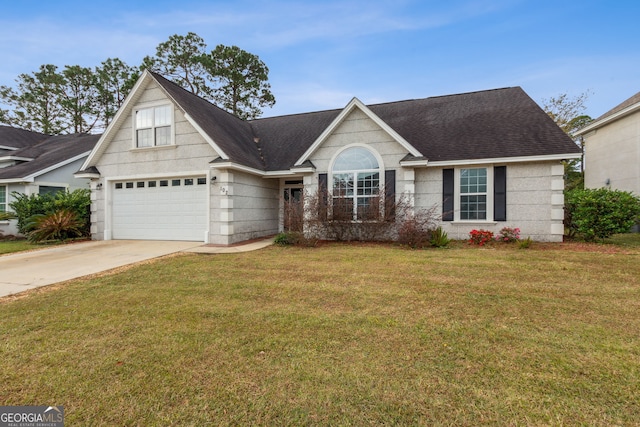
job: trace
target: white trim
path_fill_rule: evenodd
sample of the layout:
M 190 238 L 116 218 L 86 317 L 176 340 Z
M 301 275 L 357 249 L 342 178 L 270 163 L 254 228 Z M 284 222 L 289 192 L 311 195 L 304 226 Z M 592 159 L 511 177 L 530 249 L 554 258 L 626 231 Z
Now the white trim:
M 10 150 L 13 151 L 17 151 L 21 149 L 19 148 L 13 147 L 2 145 L 0 145 L 0 149 Z
M 17 161 L 23 161 L 27 162 L 32 161 L 35 159 L 33 158 L 22 157 L 16 156 L 2 156 L 4 157 L 0 157 L 0 161 L 12 161 L 10 160 Z
M 169 147 L 176 147 L 175 134 L 176 133 L 175 126 L 175 105 L 170 98 L 169 100 L 158 100 L 137 104 L 131 109 L 132 131 L 132 150 L 145 149 L 153 149 Z M 170 126 L 170 144 L 157 145 L 155 129 L 165 127 L 167 126 L 156 126 L 155 121 L 155 108 L 168 107 L 171 109 L 169 128 Z M 153 124 L 150 128 L 142 128 L 143 130 L 150 129 L 152 132 L 153 137 L 151 146 L 138 146 L 137 133 L 138 130 L 136 113 L 144 110 L 152 110 Z
M 584 135 L 589 132 L 597 129 L 609 123 L 622 118 L 630 114 L 640 110 L 640 102 L 628 106 L 624 109 L 602 119 L 594 122 L 575 132 L 576 135 Z
M 277 178 L 295 176 L 314 173 L 315 169 L 312 167 L 294 167 L 289 170 L 265 171 L 242 165 L 231 161 L 225 162 L 217 162 L 209 164 L 211 169 L 222 170 L 232 170 L 244 172 L 265 178 Z
M 211 146 L 216 152 L 220 157 L 226 160 L 230 158 L 196 122 L 190 115 L 183 111 L 183 114 L 185 118 L 196 130 Z
M 507 157 L 499 158 L 467 159 L 444 161 L 414 160 L 400 161 L 400 165 L 404 167 L 435 167 L 458 166 L 483 165 L 490 163 L 499 163 L 503 164 L 508 163 L 538 162 L 545 161 L 558 161 L 570 159 L 577 159 L 581 158 L 581 153 L 570 153 L 565 154 L 544 155 L 536 156 Z
M 333 121 L 321 134 L 315 141 L 295 163 L 295 165 L 299 165 L 307 161 L 320 145 L 324 143 L 327 139 L 355 108 L 359 108 L 368 118 L 372 120 L 386 132 L 398 143 L 412 155 L 418 157 L 423 155 L 402 137 L 385 122 L 375 114 L 364 104 L 358 99 L 354 97 Z
M 494 223 L 494 172 L 493 165 L 479 165 L 475 167 L 471 168 L 461 167 L 455 168 L 454 179 L 454 223 L 465 224 L 482 223 L 480 224 Z M 478 219 L 464 220 L 460 218 L 461 212 L 461 196 L 463 195 L 460 191 L 460 184 L 461 180 L 460 175 L 462 169 L 486 169 L 486 177 L 487 179 L 485 196 L 486 196 L 486 220 Z M 472 195 L 483 195 L 483 193 L 473 193 Z
M 253 168 L 229 161 L 230 162 L 226 162 L 214 163 L 210 164 L 210 168 L 214 169 L 225 170 L 227 169 L 245 172 L 256 175 L 261 176 L 265 176 L 266 172 L 258 169 Z

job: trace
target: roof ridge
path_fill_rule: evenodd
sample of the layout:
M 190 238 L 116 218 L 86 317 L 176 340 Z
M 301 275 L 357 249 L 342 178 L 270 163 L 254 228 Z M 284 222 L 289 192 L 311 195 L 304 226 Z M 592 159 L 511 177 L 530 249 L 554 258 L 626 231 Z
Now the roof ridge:
M 463 92 L 454 94 L 438 95 L 421 98 L 415 98 L 409 99 L 375 103 L 364 103 L 368 107 L 374 107 L 378 106 L 398 104 L 402 103 L 428 100 L 442 98 L 447 98 L 466 95 L 476 94 L 513 89 L 523 89 L 519 86 L 514 86 L 510 87 L 506 87 L 482 90 Z M 285 114 L 276 116 L 264 117 L 248 120 L 249 123 L 264 120 L 299 116 L 312 114 L 333 112 L 338 111 L 342 111 L 344 107 L 336 108 L 298 113 Z

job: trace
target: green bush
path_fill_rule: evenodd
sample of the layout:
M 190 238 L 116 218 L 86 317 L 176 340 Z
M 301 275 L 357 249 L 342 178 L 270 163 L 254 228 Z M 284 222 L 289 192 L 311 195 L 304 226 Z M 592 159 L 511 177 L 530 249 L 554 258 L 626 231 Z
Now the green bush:
M 81 223 L 82 236 L 88 236 L 90 231 L 90 190 L 86 189 L 77 189 L 72 192 L 64 191 L 60 191 L 54 195 L 50 194 L 45 194 L 41 195 L 37 194 L 27 195 L 16 192 L 11 193 L 14 199 L 9 205 L 16 214 L 18 231 L 24 235 L 28 235 L 35 223 L 31 218 L 35 215 L 49 215 L 62 210 L 67 210 L 73 212 Z
M 594 241 L 598 239 L 606 239 L 617 233 L 627 233 L 640 217 L 640 199 L 629 192 L 602 188 L 598 189 L 574 189 L 566 193 L 565 204 L 566 213 L 565 218 L 565 225 L 570 235 L 579 235 L 587 241 Z

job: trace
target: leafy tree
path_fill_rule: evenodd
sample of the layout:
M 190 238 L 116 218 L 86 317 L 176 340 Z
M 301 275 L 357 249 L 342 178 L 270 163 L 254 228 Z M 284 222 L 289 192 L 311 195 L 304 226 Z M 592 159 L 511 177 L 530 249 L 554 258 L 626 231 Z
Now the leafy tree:
M 564 162 L 566 189 L 583 188 L 584 182 L 584 171 L 583 167 L 584 155 L 584 139 L 580 136 L 576 136 L 575 132 L 593 121 L 591 117 L 583 114 L 586 108 L 585 104 L 589 96 L 589 92 L 584 92 L 577 96 L 571 97 L 565 93 L 543 100 L 543 109 L 554 121 L 580 148 L 582 152 L 580 159 L 575 159 Z
M 134 85 L 139 76 L 139 72 L 133 67 L 129 66 L 118 58 L 109 58 L 102 62 L 100 66 L 95 68 L 95 83 L 98 94 L 98 107 L 100 123 L 105 128 L 109 125 L 115 115 Z
M 166 42 L 161 43 L 157 46 L 155 56 L 145 56 L 140 70 L 148 69 L 158 72 L 193 93 L 208 99 L 212 99 L 213 90 L 207 83 L 207 73 L 201 60 L 206 53 L 206 45 L 203 39 L 195 33 L 190 32 L 185 36 L 172 34 Z
M 64 111 L 68 125 L 68 129 L 74 133 L 87 133 L 91 131 L 99 120 L 99 113 L 98 92 L 96 86 L 96 76 L 90 68 L 75 65 L 73 66 L 66 66 L 62 73 L 64 80 L 63 88 L 61 95 L 60 104 Z
M 268 67 L 257 56 L 235 46 L 218 45 L 210 54 L 202 57 L 202 61 L 206 69 L 217 84 L 213 98 L 220 107 L 243 119 L 254 119 L 263 113 L 260 107 L 271 106 L 275 105 L 275 98 L 271 92 L 268 80 Z
M 37 132 L 48 134 L 60 134 L 66 129 L 65 112 L 61 103 L 61 98 L 64 90 L 65 80 L 64 76 L 58 73 L 55 65 L 47 64 L 40 66 L 39 71 L 29 74 L 20 74 L 17 79 L 18 86 L 17 90 L 4 86 L 0 86 L 0 99 L 6 104 L 13 107 L 13 111 L 3 110 L 0 119 L 4 123 Z

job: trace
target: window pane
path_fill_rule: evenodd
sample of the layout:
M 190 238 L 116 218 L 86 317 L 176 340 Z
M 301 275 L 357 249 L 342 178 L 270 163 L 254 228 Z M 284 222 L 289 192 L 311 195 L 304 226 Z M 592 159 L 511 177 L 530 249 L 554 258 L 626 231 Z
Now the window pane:
M 470 196 L 461 196 L 461 205 L 460 216 L 461 220 L 486 220 L 486 195 L 472 195 Z
M 487 172 L 486 168 L 478 168 L 474 169 L 462 169 L 460 173 L 460 194 L 477 193 L 486 193 L 487 189 Z
M 358 173 L 357 192 L 358 195 L 373 195 L 378 193 L 379 185 L 379 172 L 366 172 L 364 173 Z
M 172 185 L 173 186 L 180 186 L 181 184 L 181 180 L 179 179 L 174 179 L 173 178 L 171 186 Z
M 354 174 L 333 174 L 333 196 L 353 196 L 354 192 Z
M 163 126 L 171 124 L 171 110 L 172 112 L 171 106 L 167 105 L 168 106 L 157 107 L 154 109 L 155 117 L 155 121 L 154 126 Z
M 149 188 L 156 187 L 156 181 L 150 181 L 149 180 L 148 185 Z
M 169 145 L 170 143 L 170 130 L 171 128 L 167 126 L 168 127 L 163 127 L 157 128 L 155 129 L 156 141 L 156 146 L 160 146 Z
M 185 186 L 189 186 L 193 185 L 193 179 L 190 179 L 188 178 L 184 180 L 184 184 Z
M 202 185 L 206 184 L 206 178 L 199 178 L 197 179 L 197 183 L 198 185 Z
M 333 170 L 339 171 L 356 170 L 376 169 L 379 167 L 376 159 L 372 152 L 362 147 L 353 147 L 343 151 L 340 155 L 339 155 L 334 164 Z
M 380 213 L 379 197 L 361 197 L 358 198 L 357 213 L 357 220 L 372 220 L 379 219 Z
M 137 147 L 151 147 L 153 144 L 153 133 L 152 129 L 144 129 L 142 130 L 138 130 L 136 131 L 137 137 Z
M 136 111 L 136 129 L 149 128 L 153 126 L 153 109 L 144 109 Z
M 136 183 L 136 187 L 139 188 L 143 188 L 145 187 L 145 183 L 144 181 L 140 181 Z

